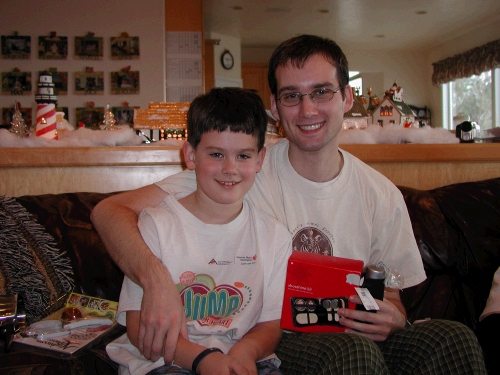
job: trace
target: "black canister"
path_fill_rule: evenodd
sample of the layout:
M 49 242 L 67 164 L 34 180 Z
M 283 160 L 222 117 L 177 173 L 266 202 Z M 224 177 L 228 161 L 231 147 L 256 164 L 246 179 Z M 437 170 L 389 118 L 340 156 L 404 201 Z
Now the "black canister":
M 383 300 L 384 295 L 385 279 L 385 270 L 383 266 L 373 265 L 368 265 L 365 270 L 364 274 L 364 278 L 362 286 L 363 288 L 367 288 L 370 292 L 374 299 Z

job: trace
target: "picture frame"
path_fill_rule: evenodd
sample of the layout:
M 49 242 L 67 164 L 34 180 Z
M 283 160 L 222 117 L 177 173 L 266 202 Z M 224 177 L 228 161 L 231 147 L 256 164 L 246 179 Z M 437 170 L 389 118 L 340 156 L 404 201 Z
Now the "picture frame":
M 104 94 L 104 74 L 102 71 L 98 72 L 90 71 L 83 72 L 75 72 L 75 94 L 80 95 L 89 95 Z
M 54 84 L 54 94 L 58 96 L 68 95 L 68 72 L 60 72 L 55 69 L 51 68 L 47 70 L 52 74 L 52 81 Z M 38 75 L 40 75 L 44 71 L 40 71 L 39 70 Z
M 75 59 L 94 60 L 102 60 L 103 56 L 103 37 L 95 37 L 93 33 L 89 33 L 82 37 L 75 37 Z
M 2 95 L 31 95 L 32 87 L 31 72 L 23 72 L 15 69 L 15 70 L 8 72 L 1 72 L 2 86 Z
M 119 37 L 110 37 L 111 57 L 112 60 L 139 59 L 140 56 L 139 41 L 139 36 L 131 37 L 126 33 L 122 33 Z
M 13 117 L 15 111 L 15 107 L 3 107 L 2 110 L 1 125 L 4 127 L 10 127 Z M 33 125 L 33 111 L 31 107 L 21 107 L 20 110 L 22 116 L 24 120 L 26 125 L 27 125 L 31 128 Z
M 111 94 L 139 94 L 140 90 L 140 75 L 139 71 L 121 70 L 122 71 L 111 72 Z
M 39 59 L 43 59 L 62 60 L 67 59 L 68 51 L 68 37 L 52 34 L 49 36 L 39 36 L 38 41 L 38 53 Z
M 81 123 L 84 124 L 84 127 L 94 130 L 100 130 L 99 124 L 103 121 L 104 117 L 104 107 L 76 107 L 76 123 L 79 128 Z
M 116 125 L 128 125 L 132 127 L 133 127 L 134 119 L 134 111 L 135 109 L 139 109 L 141 107 L 137 106 L 129 107 L 130 106 L 125 107 L 121 106 L 123 107 L 112 107 L 111 109 L 113 114 L 116 121 Z
M 1 35 L 2 54 L 2 58 L 7 59 L 30 59 L 31 55 L 31 36 L 20 36 L 15 34 L 13 35 Z

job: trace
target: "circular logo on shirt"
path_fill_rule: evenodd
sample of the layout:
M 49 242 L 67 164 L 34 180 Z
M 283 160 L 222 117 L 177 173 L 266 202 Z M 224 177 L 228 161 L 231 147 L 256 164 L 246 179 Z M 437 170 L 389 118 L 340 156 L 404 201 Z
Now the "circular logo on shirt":
M 293 238 L 292 245 L 294 250 L 311 253 L 326 255 L 332 255 L 333 251 L 332 245 L 329 239 L 322 231 L 317 228 L 313 227 L 305 227 L 296 232 Z

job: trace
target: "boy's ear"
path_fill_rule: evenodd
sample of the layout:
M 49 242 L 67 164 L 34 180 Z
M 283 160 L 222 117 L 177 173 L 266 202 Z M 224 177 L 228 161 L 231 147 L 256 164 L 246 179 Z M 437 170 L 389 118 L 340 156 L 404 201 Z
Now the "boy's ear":
M 184 161 L 186 165 L 186 167 L 190 170 L 194 170 L 195 168 L 195 151 L 191 144 L 190 143 L 186 141 L 183 145 L 183 149 Z

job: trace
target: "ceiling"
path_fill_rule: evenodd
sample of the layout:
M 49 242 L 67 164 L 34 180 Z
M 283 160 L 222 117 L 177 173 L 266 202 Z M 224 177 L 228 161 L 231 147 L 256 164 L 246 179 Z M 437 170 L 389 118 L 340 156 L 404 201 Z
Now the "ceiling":
M 495 21 L 500 22 L 500 0 L 494 0 L 308 0 L 204 0 L 205 33 L 214 32 L 229 36 L 240 38 L 242 47 L 274 47 L 284 40 L 300 34 L 314 34 L 328 37 L 333 39 L 342 46 L 359 49 L 398 49 L 433 48 L 446 41 L 469 32 L 483 24 L 489 24 Z

